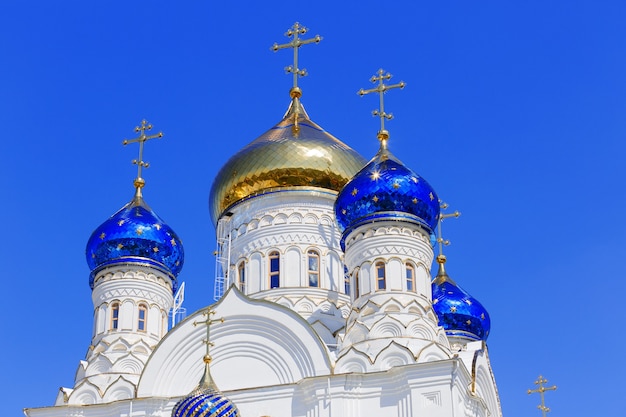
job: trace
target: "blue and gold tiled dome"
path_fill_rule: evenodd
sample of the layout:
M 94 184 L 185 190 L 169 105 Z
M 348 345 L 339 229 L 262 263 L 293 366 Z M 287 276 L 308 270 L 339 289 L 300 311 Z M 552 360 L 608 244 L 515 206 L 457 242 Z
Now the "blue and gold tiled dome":
M 186 397 L 177 402 L 172 410 L 171 417 L 239 417 L 240 414 L 236 406 L 230 400 L 217 390 L 212 388 L 199 388 Z
M 490 318 L 488 313 L 482 304 L 457 285 L 447 274 L 444 267 L 446 260 L 445 255 L 440 255 L 436 258 L 439 265 L 439 271 L 432 284 L 432 288 L 433 308 L 439 319 L 439 325 L 443 327 L 446 333 L 450 337 L 455 337 L 464 338 L 472 340 L 486 340 L 489 335 L 490 329 Z
M 403 164 L 387 150 L 386 139 L 382 139 L 380 149 L 374 158 L 351 179 L 340 192 L 335 204 L 335 212 L 338 223 L 345 236 L 348 231 L 366 222 L 378 219 L 408 220 L 417 222 L 426 227 L 431 234 L 435 229 L 440 209 L 437 195 L 434 190 L 426 181 Z
M 212 220 L 215 224 L 226 209 L 241 200 L 269 191 L 294 187 L 305 187 L 322 188 L 338 192 L 353 175 L 364 165 L 365 161 L 362 156 L 319 126 L 310 119 L 299 100 L 301 92 L 295 87 L 292 91 L 292 102 L 282 121 L 243 148 L 228 160 L 218 173 L 211 188 L 209 202 Z
M 94 231 L 88 241 L 86 249 L 87 262 L 91 270 L 90 285 L 92 289 L 95 272 L 105 266 L 118 263 L 139 262 L 159 268 L 170 275 L 173 283 L 173 291 L 176 291 L 176 278 L 183 266 L 184 254 L 182 243 L 176 234 L 144 201 L 141 194 L 141 188 L 138 187 L 135 197 L 121 209 L 107 220 Z

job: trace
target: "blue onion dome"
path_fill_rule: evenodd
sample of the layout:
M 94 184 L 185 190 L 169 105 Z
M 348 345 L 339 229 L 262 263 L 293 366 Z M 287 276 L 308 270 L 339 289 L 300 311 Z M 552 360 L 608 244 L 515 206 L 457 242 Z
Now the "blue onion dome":
M 489 335 L 490 329 L 490 318 L 488 313 L 481 303 L 471 296 L 454 282 L 447 274 L 444 267 L 446 260 L 445 255 L 440 255 L 436 258 L 439 265 L 439 271 L 432 284 L 432 288 L 433 308 L 439 319 L 439 325 L 443 327 L 446 333 L 450 337 L 457 337 L 466 338 L 472 340 L 486 340 Z
M 86 249 L 86 259 L 91 270 L 90 285 L 93 289 L 95 273 L 103 267 L 110 265 L 122 263 L 138 263 L 147 264 L 160 269 L 169 274 L 173 284 L 173 292 L 177 287 L 176 278 L 182 269 L 184 258 L 184 253 L 181 240 L 176 234 L 144 201 L 141 192 L 141 186 L 137 186 L 134 198 L 95 230 L 88 241 Z
M 211 359 L 208 353 L 204 356 L 205 370 L 203 376 L 197 388 L 191 393 L 176 403 L 172 410 L 171 417 L 240 417 L 240 413 L 236 405 L 232 402 L 218 390 L 211 376 L 209 366 Z
M 379 219 L 414 221 L 425 227 L 431 235 L 435 229 L 440 210 L 438 198 L 433 188 L 422 178 L 397 159 L 387 148 L 387 136 L 378 136 L 381 143 L 380 149 L 373 159 L 352 178 L 344 187 L 339 194 L 335 204 L 335 212 L 338 224 L 346 236 L 349 231 L 364 223 Z
M 279 189 L 294 187 L 310 187 L 321 188 L 338 192 L 359 169 L 364 165 L 365 161 L 358 153 L 330 134 L 311 120 L 300 102 L 301 90 L 296 87 L 291 90 L 292 100 L 288 110 L 281 121 L 242 149 L 229 159 L 216 176 L 210 192 L 209 202 L 212 220 L 216 223 L 221 215 L 233 204 L 250 197 Z

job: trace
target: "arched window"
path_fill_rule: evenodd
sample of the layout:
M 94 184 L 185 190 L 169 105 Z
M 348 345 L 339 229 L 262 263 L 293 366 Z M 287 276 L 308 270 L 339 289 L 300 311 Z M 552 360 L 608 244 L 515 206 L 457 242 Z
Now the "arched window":
M 416 292 L 415 283 L 415 273 L 413 265 L 412 265 L 408 263 L 406 265 L 406 285 L 407 291 L 412 292 Z
M 375 264 L 376 269 L 377 289 L 378 290 L 385 290 L 386 288 L 386 284 L 385 263 L 381 261 Z
M 269 274 L 270 288 L 276 288 L 280 287 L 280 256 L 278 252 L 274 251 L 269 254 Z
M 245 261 L 243 261 L 239 264 L 238 269 L 238 274 L 239 288 L 241 292 L 245 294 L 246 286 L 245 265 Z
M 111 305 L 111 318 L 110 327 L 113 331 L 118 329 L 119 321 L 119 316 L 120 304 L 116 302 Z
M 355 299 L 359 297 L 360 295 L 359 273 L 359 270 L 357 269 L 354 274 L 355 292 L 355 296 L 354 294 Z
M 147 320 L 147 306 L 144 304 L 140 304 L 138 308 L 138 321 L 137 325 L 138 331 L 146 331 L 147 327 L 146 328 Z
M 344 292 L 346 295 L 350 295 L 350 277 L 349 272 L 347 266 L 344 266 Z
M 308 279 L 310 287 L 319 287 L 319 281 L 320 257 L 318 252 L 314 250 L 309 250 L 307 254 L 308 256 Z

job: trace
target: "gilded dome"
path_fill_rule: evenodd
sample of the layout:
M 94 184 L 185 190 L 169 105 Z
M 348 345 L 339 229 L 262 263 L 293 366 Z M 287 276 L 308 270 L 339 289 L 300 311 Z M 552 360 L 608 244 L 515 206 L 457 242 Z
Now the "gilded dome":
M 301 104 L 298 97 L 294 97 L 286 114 L 280 122 L 246 146 L 229 159 L 216 176 L 210 194 L 209 202 L 212 220 L 216 223 L 225 210 L 236 202 L 268 191 L 286 187 L 315 187 L 338 191 L 364 166 L 366 161 L 355 151 L 330 134 L 310 119 Z

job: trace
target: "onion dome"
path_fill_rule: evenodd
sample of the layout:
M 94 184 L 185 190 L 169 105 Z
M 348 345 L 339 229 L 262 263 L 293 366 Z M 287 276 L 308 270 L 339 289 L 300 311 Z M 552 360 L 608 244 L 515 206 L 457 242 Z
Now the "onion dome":
M 422 178 L 397 159 L 387 148 L 387 137 L 379 136 L 381 143 L 380 149 L 373 159 L 352 178 L 340 192 L 335 204 L 335 212 L 338 224 L 344 232 L 344 237 L 352 229 L 364 223 L 379 219 L 392 220 L 414 221 L 425 227 L 431 235 L 435 229 L 440 210 L 438 198 L 433 188 Z
M 488 313 L 481 303 L 471 296 L 454 282 L 447 274 L 444 267 L 446 260 L 445 255 L 440 255 L 436 258 L 439 265 L 439 271 L 432 284 L 433 308 L 437 315 L 439 320 L 439 325 L 443 327 L 446 333 L 450 337 L 455 337 L 464 338 L 472 340 L 486 340 L 490 331 L 490 318 Z
M 182 268 L 184 259 L 184 253 L 181 240 L 171 228 L 144 202 L 141 192 L 142 181 L 136 181 L 136 193 L 133 199 L 107 220 L 94 231 L 88 241 L 86 249 L 87 262 L 91 270 L 90 285 L 92 289 L 96 271 L 108 265 L 123 263 L 137 263 L 146 264 L 160 269 L 169 274 L 173 284 L 173 291 L 177 290 L 176 279 Z
M 232 156 L 220 170 L 213 183 L 209 201 L 212 219 L 215 224 L 227 208 L 240 201 L 250 197 L 279 189 L 294 187 L 317 187 L 338 192 L 359 169 L 364 165 L 365 161 L 358 153 L 327 132 L 311 120 L 300 102 L 301 90 L 295 86 L 290 92 L 292 100 L 288 110 L 280 122 Z
M 211 388 L 199 388 L 175 404 L 172 410 L 171 417 L 239 417 L 240 413 L 235 404 L 234 404 L 220 392 Z

